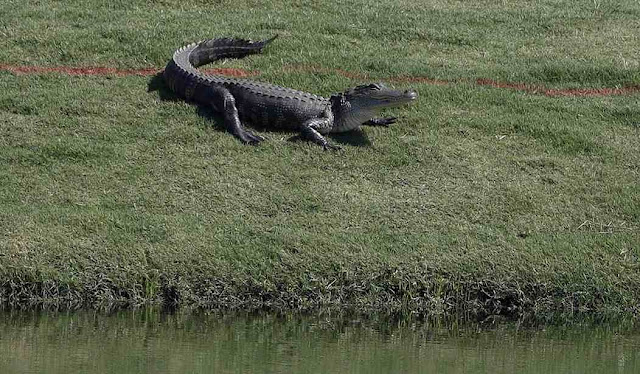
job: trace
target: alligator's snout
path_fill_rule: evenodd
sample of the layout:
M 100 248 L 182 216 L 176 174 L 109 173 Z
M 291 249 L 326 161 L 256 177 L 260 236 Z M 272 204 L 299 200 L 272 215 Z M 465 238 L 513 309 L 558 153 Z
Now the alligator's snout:
M 417 99 L 418 98 L 418 94 L 416 91 L 412 90 L 406 90 L 404 93 L 405 97 L 410 100 L 412 101 Z

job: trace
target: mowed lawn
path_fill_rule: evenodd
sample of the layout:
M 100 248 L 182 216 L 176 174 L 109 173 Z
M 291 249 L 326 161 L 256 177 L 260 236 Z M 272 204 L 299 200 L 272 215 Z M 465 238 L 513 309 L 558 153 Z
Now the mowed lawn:
M 103 308 L 152 305 L 279 310 L 349 309 L 398 313 L 533 316 L 581 313 L 639 313 L 640 298 L 640 17 L 638 1 L 355 1 L 262 2 L 242 1 L 3 1 L 0 10 L 0 138 L 0 304 L 17 307 Z M 88 76 L 49 72 L 17 74 L 6 66 L 138 69 L 162 69 L 175 49 L 190 42 L 218 36 L 266 38 L 278 33 L 279 38 L 260 55 L 219 65 L 257 73 L 253 78 L 324 95 L 374 80 L 419 91 L 417 103 L 385 113 L 399 117 L 398 124 L 330 137 L 344 150 L 329 153 L 289 132 L 256 131 L 268 140 L 255 147 L 240 144 L 206 108 L 199 108 L 172 97 L 159 77 L 109 74 Z M 544 96 L 544 89 L 584 95 Z M 499 82 L 498 87 L 477 84 L 478 80 Z M 624 95 L 598 95 L 623 88 Z

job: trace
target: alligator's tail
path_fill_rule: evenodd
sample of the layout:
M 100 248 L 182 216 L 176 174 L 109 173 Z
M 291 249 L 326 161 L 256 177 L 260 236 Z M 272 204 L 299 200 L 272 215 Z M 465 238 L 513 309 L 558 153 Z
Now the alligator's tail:
M 266 40 L 255 42 L 248 40 L 236 38 L 222 38 L 206 40 L 198 43 L 194 43 L 183 47 L 177 50 L 167 65 L 163 73 L 165 80 L 173 91 L 190 100 L 194 89 L 193 85 L 205 76 L 195 68 L 225 58 L 242 58 L 248 55 L 260 53 L 264 47 L 275 39 L 277 35 L 271 38 Z M 216 79 L 224 79 L 221 76 Z
M 248 55 L 260 53 L 264 47 L 275 39 L 279 35 L 276 35 L 271 38 L 266 40 L 255 42 L 249 40 L 236 38 L 222 38 L 206 40 L 196 44 L 189 54 L 188 61 L 195 67 L 201 66 L 215 61 L 220 59 L 229 58 L 233 58 L 237 59 L 242 58 Z

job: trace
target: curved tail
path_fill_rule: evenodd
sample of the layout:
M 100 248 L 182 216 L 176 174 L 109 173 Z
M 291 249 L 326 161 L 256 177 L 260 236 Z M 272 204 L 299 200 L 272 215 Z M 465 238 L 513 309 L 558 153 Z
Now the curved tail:
M 191 100 L 199 85 L 205 78 L 209 80 L 218 80 L 223 81 L 228 78 L 220 76 L 206 76 L 199 72 L 196 68 L 214 61 L 225 58 L 242 58 L 248 55 L 253 54 L 260 53 L 265 46 L 275 39 L 277 35 L 271 38 L 263 41 L 254 42 L 249 40 L 236 38 L 222 38 L 206 40 L 199 43 L 194 43 L 183 47 L 175 51 L 172 58 L 167 65 L 163 73 L 165 81 L 171 89 L 177 94 Z
M 206 40 L 197 44 L 194 49 L 190 52 L 188 60 L 192 66 L 197 67 L 213 62 L 220 59 L 229 58 L 234 58 L 239 59 L 251 54 L 255 54 L 260 53 L 265 46 L 273 41 L 278 36 L 277 34 L 272 37 L 262 41 L 254 42 L 250 40 L 235 38 L 222 38 Z

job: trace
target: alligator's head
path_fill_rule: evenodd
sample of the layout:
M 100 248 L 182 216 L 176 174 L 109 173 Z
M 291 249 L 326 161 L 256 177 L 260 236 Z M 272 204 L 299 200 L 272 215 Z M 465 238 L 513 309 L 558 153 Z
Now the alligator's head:
M 387 87 L 381 83 L 373 83 L 373 84 L 357 86 L 348 90 L 343 93 L 345 99 L 354 107 L 362 108 L 364 110 L 375 110 L 390 107 L 399 106 L 416 100 L 418 96 L 416 92 L 412 90 L 401 91 L 392 89 Z
M 335 118 L 336 125 L 340 127 L 339 131 L 345 131 L 353 129 L 357 127 L 364 122 L 374 117 L 379 110 L 390 107 L 395 107 L 415 101 L 418 96 L 417 92 L 413 90 L 407 90 L 403 91 L 390 88 L 381 83 L 375 83 L 367 85 L 363 85 L 352 88 L 342 93 L 331 96 L 332 108 Z

